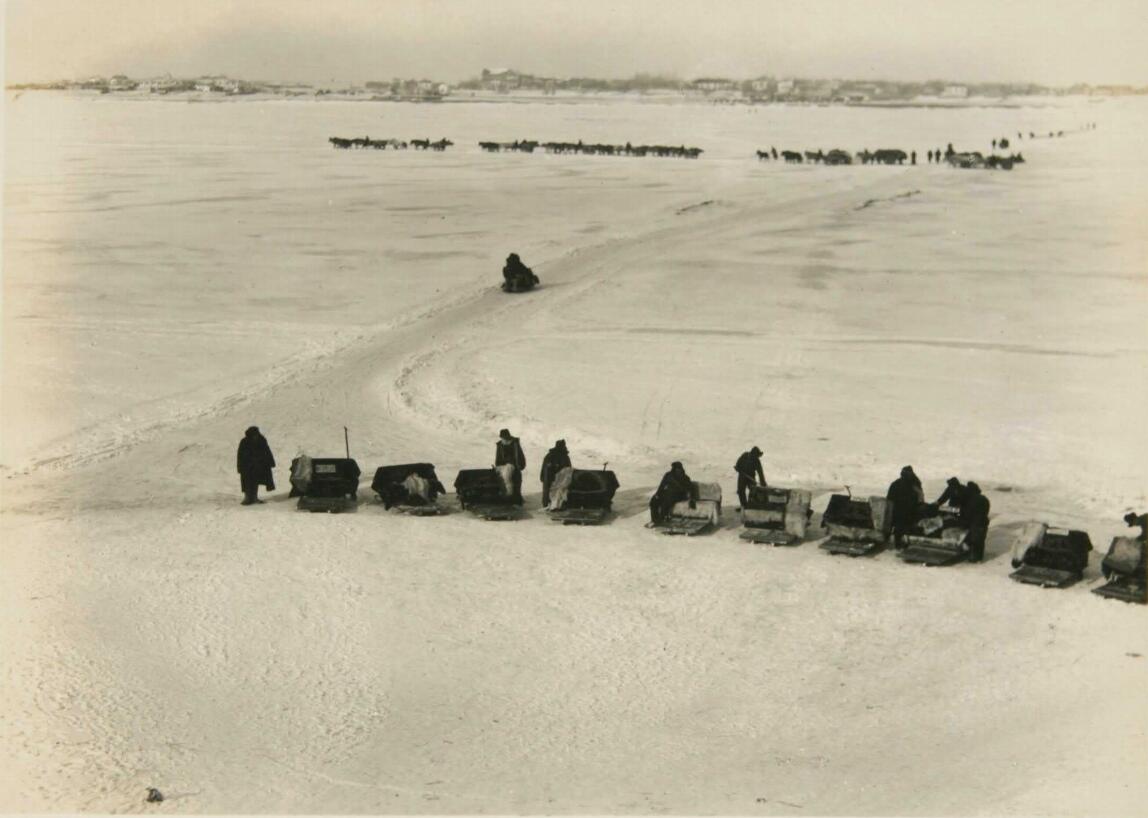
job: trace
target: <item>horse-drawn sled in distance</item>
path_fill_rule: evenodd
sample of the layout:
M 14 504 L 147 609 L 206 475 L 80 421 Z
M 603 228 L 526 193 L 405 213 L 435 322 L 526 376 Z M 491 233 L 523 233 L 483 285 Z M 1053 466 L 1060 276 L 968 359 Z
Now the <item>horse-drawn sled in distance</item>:
M 912 529 L 903 536 L 904 546 L 898 555 L 904 562 L 929 566 L 944 566 L 965 560 L 969 556 L 966 541 L 969 529 L 961 519 L 959 510 L 933 504 L 921 503 L 918 508 Z
M 1011 563 L 1015 570 L 1009 576 L 1018 582 L 1046 587 L 1065 588 L 1081 580 L 1092 548 L 1089 535 L 1083 531 L 1051 527 L 1041 521 L 1026 524 L 1013 544 Z
M 336 513 L 351 510 L 357 505 L 357 493 L 361 471 L 356 461 L 350 458 L 313 458 L 302 455 L 292 460 L 290 480 L 292 487 L 289 497 L 299 497 L 297 508 L 308 511 Z
M 740 534 L 740 539 L 758 544 L 783 545 L 798 545 L 805 538 L 811 514 L 810 508 L 812 497 L 808 490 L 792 489 L 755 485 L 749 487 L 746 501 L 742 510 L 742 522 L 745 530 Z
M 518 520 L 522 515 L 520 498 L 516 496 L 515 477 L 515 468 L 512 464 L 483 469 L 464 469 L 459 472 L 454 483 L 455 490 L 461 507 L 484 520 L 498 521 Z
M 439 496 L 447 492 L 437 477 L 433 463 L 414 463 L 379 467 L 375 473 L 371 487 L 377 494 L 385 509 L 417 516 L 433 516 L 445 514 L 447 510 L 438 503 Z
M 550 496 L 549 516 L 553 520 L 568 525 L 598 525 L 607 521 L 612 513 L 612 502 L 619 485 L 615 472 L 604 469 L 598 470 L 588 470 L 565 467 L 558 472 L 549 488 Z
M 822 517 L 822 523 L 830 536 L 820 547 L 832 554 L 842 554 L 854 557 L 873 555 L 884 549 L 891 527 L 891 503 L 884 497 L 855 498 L 850 495 L 833 494 Z

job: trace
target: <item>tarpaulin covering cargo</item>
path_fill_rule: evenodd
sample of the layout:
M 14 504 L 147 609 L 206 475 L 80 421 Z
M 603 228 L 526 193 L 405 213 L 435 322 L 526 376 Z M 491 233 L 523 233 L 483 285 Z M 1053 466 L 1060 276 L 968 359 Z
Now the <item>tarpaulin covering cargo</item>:
M 1115 537 L 1112 542 L 1108 551 L 1102 562 L 1103 574 L 1109 581 L 1103 586 L 1092 591 L 1098 595 L 1138 604 L 1148 604 L 1148 577 L 1146 577 L 1146 544 L 1137 538 L 1127 537 Z
M 870 542 L 884 542 L 890 527 L 890 517 L 891 505 L 884 497 L 855 498 L 844 495 L 836 494 L 831 497 L 822 519 L 823 523 L 832 538 Z
M 475 504 L 510 505 L 512 499 L 501 476 L 494 468 L 461 470 L 458 474 L 454 483 L 454 487 L 460 502 L 465 508 Z
M 361 474 L 360 468 L 355 460 L 346 458 L 311 458 L 311 475 L 303 493 L 304 497 L 336 497 L 349 496 L 353 498 L 357 493 L 358 485 Z
M 445 493 L 445 488 L 437 477 L 433 463 L 413 463 L 379 467 L 376 471 L 370 488 L 376 492 L 387 508 L 396 505 L 422 505 L 434 502 L 439 494 Z
M 613 471 L 572 469 L 564 505 L 564 508 L 607 509 L 611 507 L 613 498 L 620 484 Z
M 1126 576 L 1142 576 L 1145 571 L 1145 544 L 1133 537 L 1114 537 L 1106 556 L 1102 559 L 1102 568 L 1106 574 L 1118 574 Z

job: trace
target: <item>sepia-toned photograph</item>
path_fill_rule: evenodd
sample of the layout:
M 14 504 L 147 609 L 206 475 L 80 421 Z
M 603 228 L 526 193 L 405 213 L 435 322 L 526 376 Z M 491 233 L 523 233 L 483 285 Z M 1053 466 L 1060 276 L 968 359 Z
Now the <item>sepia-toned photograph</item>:
M 3 0 L 2 206 L 0 284 L 0 814 L 153 814 L 923 816 L 1148 816 L 1148 15 L 1142 0 L 670 0 Z

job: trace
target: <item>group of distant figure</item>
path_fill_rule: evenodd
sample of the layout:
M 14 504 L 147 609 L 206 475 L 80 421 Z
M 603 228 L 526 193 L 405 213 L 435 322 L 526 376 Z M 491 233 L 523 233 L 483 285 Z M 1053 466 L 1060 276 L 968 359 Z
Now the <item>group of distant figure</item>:
M 369 137 L 354 138 L 329 137 L 329 142 L 337 149 L 365 149 L 384 150 L 388 148 L 396 150 L 405 150 L 411 147 L 420 150 L 428 150 L 443 151 L 455 143 L 445 138 L 433 142 L 427 139 L 416 139 L 405 141 L 391 138 L 387 139 L 374 140 Z
M 586 143 L 580 140 L 576 142 L 541 142 L 534 140 L 516 140 L 512 142 L 501 143 L 490 141 L 481 141 L 477 144 L 486 152 L 514 152 L 533 153 L 539 146 L 548 153 L 643 157 L 647 156 L 691 158 L 696 159 L 704 150 L 695 147 L 656 145 L 634 145 L 629 142 L 621 145 L 598 143 Z

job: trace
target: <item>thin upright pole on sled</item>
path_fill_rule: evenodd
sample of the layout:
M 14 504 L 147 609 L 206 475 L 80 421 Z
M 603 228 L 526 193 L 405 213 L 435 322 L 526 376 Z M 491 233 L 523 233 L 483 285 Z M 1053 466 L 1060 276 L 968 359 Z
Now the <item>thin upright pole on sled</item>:
M 344 433 L 346 454 L 346 458 L 350 460 L 349 443 L 349 437 L 348 428 L 344 425 Z

